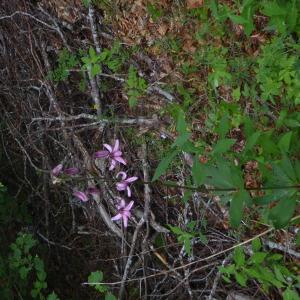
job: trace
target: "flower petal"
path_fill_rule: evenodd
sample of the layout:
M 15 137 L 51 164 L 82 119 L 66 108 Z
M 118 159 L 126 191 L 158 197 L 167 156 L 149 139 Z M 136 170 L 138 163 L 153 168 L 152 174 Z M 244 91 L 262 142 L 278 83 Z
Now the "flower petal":
M 123 208 L 125 208 L 126 204 L 124 199 L 120 198 L 119 199 L 120 201 L 118 205 L 117 206 L 118 211 L 119 210 Z
M 130 203 L 126 206 L 124 210 L 129 212 L 131 209 L 134 203 L 134 201 L 130 201 Z
M 122 152 L 120 151 L 116 151 L 115 153 L 114 151 L 114 156 L 119 157 L 117 156 L 122 156 Z
M 112 151 L 112 149 L 111 145 L 107 144 L 102 145 L 111 153 Z
M 122 214 L 118 213 L 120 214 L 118 214 L 110 219 L 113 221 L 115 221 L 121 219 L 123 217 Z
M 100 191 L 98 188 L 94 187 L 88 187 L 86 192 L 89 194 L 96 195 L 97 195 L 101 192 Z
M 66 169 L 65 168 L 64 173 L 71 176 L 75 175 L 79 173 L 79 169 L 75 167 L 71 167 Z
M 119 182 L 121 183 L 117 183 L 116 186 L 116 187 L 118 191 L 122 191 L 126 189 L 127 188 L 127 184 L 123 182 Z
M 113 152 L 115 152 L 119 150 L 119 144 L 120 144 L 118 139 L 116 139 L 113 150 Z
M 137 178 L 139 177 L 134 176 L 134 177 L 127 178 L 125 181 L 128 183 L 131 183 L 139 179 Z
M 125 180 L 127 176 L 126 172 L 120 171 L 122 172 L 118 172 L 116 176 L 116 177 L 120 177 L 118 176 L 121 175 L 122 180 Z
M 87 202 L 88 200 L 88 199 L 87 195 L 83 192 L 79 191 L 75 191 L 74 193 L 73 191 L 73 195 L 79 199 L 84 202 Z
M 53 168 L 51 172 L 53 176 L 58 176 L 61 172 L 63 168 L 63 165 L 61 164 L 59 164 Z
M 95 158 L 105 158 L 109 156 L 109 152 L 106 150 L 100 150 L 102 151 L 97 151 L 94 155 Z
M 116 160 L 112 159 L 111 162 L 111 164 L 109 168 L 110 171 L 114 169 L 116 165 L 117 161 L 116 163 Z
M 131 197 L 131 190 L 129 186 L 127 186 L 127 193 L 128 197 Z
M 125 165 L 127 164 L 125 160 L 121 157 L 113 157 L 114 160 L 119 162 Z
M 124 215 L 123 214 L 123 219 L 124 227 L 127 228 L 128 224 L 128 217 Z

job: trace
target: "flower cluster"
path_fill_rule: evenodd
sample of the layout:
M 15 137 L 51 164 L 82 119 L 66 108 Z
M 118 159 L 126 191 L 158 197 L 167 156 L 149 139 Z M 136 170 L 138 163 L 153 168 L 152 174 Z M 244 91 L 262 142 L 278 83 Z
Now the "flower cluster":
M 108 159 L 110 164 L 109 169 L 110 171 L 114 170 L 117 164 L 122 164 L 126 166 L 127 164 L 123 157 L 120 149 L 120 145 L 119 140 L 116 140 L 114 145 L 104 144 L 106 150 L 102 150 L 98 151 L 94 154 L 94 159 Z M 130 209 L 131 211 L 134 201 L 130 201 L 127 205 L 124 199 L 118 197 L 119 204 L 117 206 L 118 214 L 111 219 L 114 221 L 122 219 L 125 229 L 128 225 L 128 220 L 131 215 Z M 116 189 L 121 192 L 122 191 L 126 191 L 128 197 L 131 197 L 132 193 L 130 188 L 130 184 L 139 179 L 136 176 L 128 177 L 126 172 L 121 171 L 117 173 L 116 178 L 119 179 L 120 177 L 120 181 L 116 183 Z M 86 191 L 82 191 L 74 190 L 72 195 L 74 196 L 83 202 L 87 202 L 89 200 L 89 196 L 98 194 L 101 192 L 95 187 L 88 187 Z M 60 164 L 52 169 L 51 173 L 54 178 L 56 178 L 62 173 L 72 176 L 78 174 L 79 170 L 76 168 L 70 168 L 63 170 L 63 166 L 64 165 Z

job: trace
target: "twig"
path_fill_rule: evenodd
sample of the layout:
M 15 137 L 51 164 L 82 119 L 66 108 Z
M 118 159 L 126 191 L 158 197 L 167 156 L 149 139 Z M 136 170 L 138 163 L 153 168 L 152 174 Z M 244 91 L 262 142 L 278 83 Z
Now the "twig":
M 122 299 L 123 297 L 125 285 L 129 270 L 131 265 L 136 243 L 138 235 L 139 232 L 145 221 L 143 218 L 141 218 L 134 232 L 130 250 L 126 264 L 123 275 L 122 280 L 120 283 L 121 285 L 119 292 L 119 299 Z
M 159 276 L 165 275 L 174 271 L 183 269 L 192 265 L 194 265 L 201 262 L 209 260 L 236 249 L 236 248 L 247 244 L 258 238 L 266 235 L 274 230 L 274 228 L 268 228 L 268 229 L 259 234 L 258 234 L 251 238 L 247 240 L 240 243 L 234 245 L 224 250 L 218 252 L 209 256 L 194 261 L 178 267 L 174 268 L 173 269 L 155 273 L 151 275 L 144 277 L 135 278 L 127 280 L 125 281 L 127 282 L 131 282 L 143 280 Z M 87 285 L 93 285 L 97 284 L 101 285 L 105 284 L 106 285 L 118 285 L 122 283 L 124 281 L 118 281 L 114 282 L 96 283 L 91 283 L 85 282 L 82 284 Z M 295 217 L 291 220 L 295 220 L 295 218 L 299 218 L 300 216 Z M 199 270 L 197 269 L 192 272 Z
M 212 288 L 209 296 L 207 300 L 213 300 L 214 298 L 215 293 L 221 276 L 221 272 L 219 271 L 218 271 L 214 280 Z M 221 266 L 223 267 L 228 263 L 231 258 L 231 255 L 230 255 L 226 257 L 222 262 Z
M 267 240 L 263 240 L 263 244 L 269 248 L 273 250 L 273 249 L 281 251 L 297 258 L 300 258 L 300 253 L 295 251 L 296 250 L 290 249 L 286 247 L 281 244 L 277 243 Z

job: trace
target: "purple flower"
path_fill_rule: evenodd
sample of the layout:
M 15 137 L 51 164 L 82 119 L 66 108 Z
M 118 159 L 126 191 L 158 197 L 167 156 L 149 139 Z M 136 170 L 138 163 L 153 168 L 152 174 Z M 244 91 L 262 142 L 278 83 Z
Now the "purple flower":
M 126 165 L 126 161 L 122 158 L 122 153 L 119 149 L 119 141 L 118 138 L 115 142 L 114 146 L 107 144 L 102 145 L 108 150 L 103 150 L 99 151 L 94 154 L 95 158 L 107 158 L 109 159 L 111 164 L 110 165 L 109 170 L 113 170 L 118 162 L 123 164 Z
M 128 225 L 128 218 L 130 218 L 131 214 L 131 212 L 130 211 L 134 203 L 134 201 L 130 201 L 130 203 L 126 206 L 125 200 L 124 199 L 120 199 L 120 202 L 118 206 L 117 204 L 118 214 L 112 218 L 110 219 L 113 221 L 120 220 L 118 219 L 123 219 L 123 222 L 125 229 Z
M 74 190 L 73 195 L 79 199 L 84 202 L 87 202 L 89 199 L 88 195 L 95 195 L 100 193 L 100 192 L 97 188 L 93 187 L 88 187 L 86 191 L 86 192 L 79 191 L 75 191 Z
M 116 187 L 118 191 L 122 191 L 127 190 L 127 193 L 128 197 L 131 197 L 131 190 L 129 186 L 129 184 L 137 180 L 139 178 L 137 177 L 131 177 L 127 178 L 127 174 L 124 172 L 120 172 L 115 176 L 118 177 L 119 177 L 120 174 L 122 178 L 122 180 L 116 184 Z
M 79 191 L 75 191 L 74 193 L 73 191 L 73 195 L 79 199 L 84 202 L 87 202 L 89 200 L 87 194 L 83 192 Z
M 51 174 L 55 177 L 56 177 L 62 172 L 63 166 L 62 164 L 59 164 L 53 168 L 51 172 Z
M 93 186 L 89 187 L 88 186 L 86 193 L 89 194 L 94 195 L 98 195 L 100 192 L 100 190 Z
M 71 176 L 76 175 L 79 173 L 79 169 L 75 167 L 71 167 L 69 168 L 64 170 L 64 173 Z

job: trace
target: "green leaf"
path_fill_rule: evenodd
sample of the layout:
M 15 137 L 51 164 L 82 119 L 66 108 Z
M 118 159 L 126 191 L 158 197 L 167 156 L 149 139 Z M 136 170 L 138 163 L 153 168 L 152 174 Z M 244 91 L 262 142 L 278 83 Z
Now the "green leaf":
M 177 146 L 178 148 L 179 146 L 179 148 L 183 146 L 190 137 L 191 135 L 191 133 L 187 132 L 180 134 L 176 139 L 174 142 L 171 147 L 173 148 Z
M 291 131 L 286 133 L 279 139 L 278 145 L 279 149 L 283 152 L 285 153 L 289 151 L 291 139 L 293 132 Z
M 245 190 L 239 190 L 239 191 L 235 193 L 231 201 L 230 206 L 230 211 L 229 209 L 230 217 L 230 224 L 234 227 L 238 227 L 240 224 L 242 218 L 243 212 L 244 204 L 246 201 L 250 201 L 250 197 L 247 191 Z
M 189 238 L 185 238 L 184 241 L 184 247 L 187 254 L 190 255 L 191 253 L 191 240 Z
M 238 247 L 234 250 L 233 259 L 235 263 L 238 268 L 244 266 L 245 262 L 245 255 L 242 247 Z
M 220 121 L 220 122 L 217 128 L 216 129 L 216 133 L 218 133 L 221 139 L 224 139 L 226 135 L 230 129 L 230 122 L 228 114 L 224 114 Z
M 93 272 L 89 275 L 88 280 L 89 283 L 97 283 L 102 282 L 103 278 L 103 272 L 101 271 L 97 271 Z
M 164 174 L 169 166 L 173 159 L 179 152 L 180 151 L 176 150 L 170 153 L 164 158 L 162 160 L 159 164 L 155 171 L 155 173 L 152 179 L 152 182 L 156 181 L 160 176 Z
M 93 77 L 94 77 L 102 72 L 101 67 L 99 64 L 93 64 L 91 71 L 92 78 Z
M 117 299 L 113 294 L 109 293 L 108 292 L 105 296 L 105 300 L 117 300 Z
M 294 290 L 293 291 L 290 287 L 286 289 L 283 294 L 283 300 L 300 300 L 299 294 Z
M 235 274 L 234 275 L 236 280 L 241 286 L 246 287 L 247 279 L 247 278 L 246 274 L 242 274 L 242 273 L 235 272 Z
M 251 257 L 249 261 L 249 263 L 257 264 L 261 264 L 265 259 L 267 255 L 267 253 L 265 252 L 257 252 L 255 253 L 254 253 Z
M 259 238 L 256 238 L 256 239 L 252 241 L 251 246 L 252 244 L 252 250 L 253 252 L 257 252 L 261 250 L 262 246 L 261 242 Z
M 233 145 L 235 144 L 236 140 L 234 139 L 222 139 L 217 142 L 217 143 L 214 147 L 213 151 L 212 152 L 213 155 L 218 155 L 228 151 L 232 146 Z
M 177 123 L 176 128 L 177 132 L 181 135 L 185 135 L 183 134 L 187 133 L 187 125 L 185 120 L 185 116 L 184 112 L 180 109 L 179 111 L 178 109 L 177 116 Z
M 197 155 L 196 155 L 193 162 L 192 170 L 192 174 L 194 182 L 197 185 L 195 186 L 200 186 L 202 184 L 205 177 L 205 176 L 201 167 L 201 165 L 198 159 Z
M 292 217 L 293 216 L 296 205 L 296 197 L 292 197 L 288 198 L 284 198 L 278 202 L 278 204 L 270 210 L 270 219 L 275 227 L 276 228 L 281 228 L 286 226 Z
M 256 144 L 261 134 L 262 133 L 258 131 L 254 133 L 247 139 L 247 141 L 244 151 L 246 152 L 250 150 L 252 150 L 252 149 Z
M 55 292 L 53 291 L 52 293 L 47 296 L 47 300 L 59 300 L 59 299 Z

